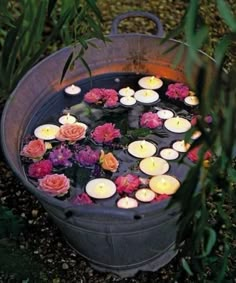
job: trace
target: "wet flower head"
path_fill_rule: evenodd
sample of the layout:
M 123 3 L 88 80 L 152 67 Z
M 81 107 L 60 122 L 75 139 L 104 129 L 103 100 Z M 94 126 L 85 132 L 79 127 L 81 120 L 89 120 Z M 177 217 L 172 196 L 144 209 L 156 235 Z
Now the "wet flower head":
M 142 127 L 151 128 L 151 129 L 156 128 L 161 126 L 163 122 L 162 121 L 158 116 L 156 113 L 151 112 L 147 112 L 142 115 L 140 120 L 140 124 Z
M 119 129 L 116 129 L 114 124 L 110 123 L 106 123 L 102 125 L 95 128 L 96 129 L 92 132 L 91 136 L 96 142 L 101 143 L 107 143 L 112 142 L 115 138 L 119 138 L 121 136 L 120 131 Z
M 72 154 L 71 150 L 66 147 L 62 145 L 60 147 L 56 148 L 50 152 L 49 157 L 54 166 L 63 166 L 68 167 L 72 166 L 72 162 L 69 160 L 72 156 Z
M 75 153 L 75 157 L 76 161 L 80 163 L 81 165 L 86 166 L 91 166 L 95 164 L 99 160 L 100 152 L 99 150 L 93 150 L 90 146 L 86 146 L 85 149 L 80 150 L 78 153 Z
M 188 96 L 189 92 L 189 87 L 181 83 L 174 83 L 169 85 L 167 90 L 166 93 L 167 96 L 174 99 L 184 100 L 184 98 Z

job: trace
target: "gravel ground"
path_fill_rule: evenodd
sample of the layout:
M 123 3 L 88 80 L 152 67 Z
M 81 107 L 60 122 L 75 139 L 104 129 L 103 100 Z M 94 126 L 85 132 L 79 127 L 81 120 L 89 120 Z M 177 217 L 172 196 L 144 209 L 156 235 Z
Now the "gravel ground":
M 0 203 L 12 209 L 14 213 L 21 216 L 25 221 L 26 227 L 16 242 L 11 243 L 12 256 L 9 252 L 8 257 L 15 256 L 8 268 L 9 272 L 2 272 L 0 266 L 0 283 L 15 282 L 50 282 L 54 283 L 71 282 L 79 282 L 83 283 L 90 282 L 115 282 L 140 283 L 165 282 L 169 283 L 174 282 L 195 282 L 194 279 L 189 280 L 188 278 L 181 277 L 180 266 L 181 253 L 165 267 L 154 273 L 144 272 L 140 272 L 133 278 L 121 279 L 114 275 L 106 273 L 100 273 L 92 269 L 86 261 L 75 253 L 66 243 L 56 226 L 52 222 L 38 201 L 30 194 L 25 189 L 19 181 L 15 177 L 4 161 L 0 161 Z M 104 31 L 108 34 L 111 28 L 111 22 L 114 17 L 123 12 L 135 10 L 139 10 L 151 12 L 159 16 L 163 23 L 166 31 L 171 30 L 180 20 L 184 12 L 185 5 L 185 1 L 166 0 L 152 1 L 122 0 L 123 1 L 107 0 L 99 0 L 98 2 L 102 12 L 104 21 Z M 217 41 L 226 31 L 225 26 L 219 22 L 219 16 L 215 11 L 214 1 L 203 0 L 201 7 L 202 16 L 211 27 L 211 40 L 205 49 L 210 55 L 214 45 Z M 152 22 L 137 18 L 130 20 L 126 20 L 121 23 L 120 28 L 120 32 L 133 32 L 152 33 L 154 26 Z M 236 2 L 232 0 L 230 2 L 236 8 Z M 179 274 L 179 278 L 175 280 L 175 274 Z M 20 253 L 20 260 L 16 255 Z M 235 55 L 232 50 L 231 55 Z M 0 159 L 3 160 L 2 154 Z M 17 277 L 22 279 L 17 280 Z

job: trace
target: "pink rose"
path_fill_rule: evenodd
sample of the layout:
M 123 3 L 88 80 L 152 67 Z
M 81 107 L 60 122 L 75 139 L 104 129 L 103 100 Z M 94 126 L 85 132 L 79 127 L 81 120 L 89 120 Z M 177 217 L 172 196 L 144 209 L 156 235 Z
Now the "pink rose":
M 167 90 L 165 94 L 171 98 L 175 99 L 184 100 L 184 98 L 188 96 L 189 92 L 189 87 L 181 83 L 174 83 L 169 85 Z
M 188 152 L 187 157 L 193 162 L 197 162 L 199 157 L 199 151 L 201 147 L 202 146 L 198 146 L 192 149 Z M 204 160 L 210 160 L 212 156 L 212 154 L 209 150 L 205 152 L 204 156 Z
M 98 103 L 102 98 L 102 89 L 96 88 L 93 89 L 89 91 L 89 92 L 85 94 L 84 99 L 87 103 Z
M 46 148 L 45 144 L 43 140 L 37 139 L 38 140 L 33 140 L 28 143 L 28 144 L 24 146 L 21 152 L 21 155 L 32 159 L 37 159 L 42 157 L 45 153 L 47 149 Z
M 30 165 L 28 169 L 28 173 L 30 177 L 37 178 L 41 178 L 51 173 L 53 166 L 52 167 L 52 162 L 49 160 L 42 160 L 37 162 L 36 162 Z
M 56 138 L 57 139 L 61 141 L 66 141 L 74 142 L 81 139 L 85 138 L 86 130 L 87 129 L 84 125 L 78 124 L 74 123 L 76 124 L 65 124 L 61 126 L 57 135 Z
M 101 143 L 105 142 L 106 143 L 111 142 L 116 138 L 120 137 L 121 136 L 120 131 L 119 129 L 116 129 L 114 124 L 110 123 L 104 123 L 106 124 L 96 127 L 95 129 L 91 135 L 91 136 L 96 142 Z
M 119 176 L 115 181 L 115 183 L 117 187 L 117 192 L 120 194 L 124 192 L 127 193 L 131 193 L 136 189 L 138 188 L 141 182 L 140 181 L 138 176 L 130 174 L 125 175 L 127 176 Z
M 70 186 L 70 180 L 63 174 L 53 174 L 51 175 L 47 175 L 41 179 L 39 179 L 39 189 L 40 189 L 45 192 L 48 193 L 53 196 L 61 196 L 65 195 L 68 191 Z
M 162 125 L 162 121 L 158 116 L 156 113 L 148 112 L 144 113 L 141 117 L 140 121 L 140 125 L 143 127 L 151 128 L 152 129 L 158 127 Z

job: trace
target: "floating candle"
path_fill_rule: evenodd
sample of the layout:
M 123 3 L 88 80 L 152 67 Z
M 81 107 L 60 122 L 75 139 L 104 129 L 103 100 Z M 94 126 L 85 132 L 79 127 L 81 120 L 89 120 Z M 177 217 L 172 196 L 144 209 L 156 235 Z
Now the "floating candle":
M 159 194 L 164 194 L 171 195 L 175 193 L 178 189 L 180 186 L 180 182 L 175 178 L 169 175 L 159 175 L 161 176 L 156 176 L 151 178 L 149 184 L 150 188 L 155 192 Z
M 195 140 L 199 138 L 200 137 L 202 133 L 201 132 L 197 130 L 198 131 L 195 131 L 191 137 L 191 139 Z
M 76 119 L 73 115 L 72 117 L 69 113 L 66 115 L 64 115 L 59 118 L 59 122 L 62 124 L 72 124 L 76 122 Z
M 81 88 L 73 84 L 65 88 L 65 90 L 64 90 L 67 95 L 71 95 L 71 96 L 79 94 L 81 92 Z
M 163 158 L 167 160 L 174 160 L 178 158 L 179 157 L 179 153 L 175 150 L 171 148 L 165 148 L 161 150 L 160 155 Z
M 120 103 L 126 106 L 130 106 L 135 104 L 136 103 L 136 99 L 135 98 L 130 96 L 125 96 L 127 97 L 123 97 L 120 99 Z
M 195 96 L 196 95 L 195 92 L 191 91 L 189 91 L 189 96 Z
M 116 187 L 115 183 L 108 179 L 102 178 L 96 178 L 98 179 L 94 179 L 88 182 L 85 189 L 88 195 L 93 198 L 100 199 L 105 199 L 110 197 L 114 195 L 116 191 Z
M 174 113 L 172 111 L 163 109 L 164 110 L 159 110 L 157 113 L 157 115 L 160 117 L 158 118 L 164 119 L 168 119 L 173 117 L 174 115 Z
M 159 98 L 159 94 L 155 91 L 148 89 L 141 89 L 143 90 L 139 90 L 135 92 L 134 96 L 136 100 L 142 103 L 152 103 L 158 100 Z
M 117 206 L 120 208 L 127 209 L 134 208 L 138 206 L 138 204 L 137 200 L 133 199 L 135 198 L 127 197 L 126 197 L 119 199 L 119 201 L 117 202 Z
M 160 79 L 154 76 L 148 76 L 141 78 L 138 82 L 138 83 L 140 86 L 140 87 L 148 89 L 158 89 L 163 85 L 163 81 Z
M 59 128 L 59 127 L 55 125 L 51 124 L 45 124 L 38 127 L 34 130 L 34 135 L 38 138 L 44 140 L 51 140 L 55 139 L 57 132 L 58 134 Z
M 178 151 L 179 152 L 185 152 L 189 149 L 190 145 L 190 144 L 187 143 L 187 145 L 184 140 L 180 140 L 182 141 L 178 141 L 174 142 L 172 146 L 174 150 Z
M 132 155 L 138 158 L 145 158 L 153 156 L 156 152 L 156 146 L 153 144 L 144 140 L 140 141 L 135 141 L 129 144 L 128 147 L 128 152 Z
M 135 198 L 142 202 L 151 202 L 155 197 L 155 193 L 151 190 L 147 188 L 144 188 L 137 190 L 135 194 Z
M 152 176 L 161 175 L 165 173 L 169 170 L 169 165 L 167 161 L 159 157 L 149 157 L 147 158 L 146 158 L 141 161 L 139 166 L 141 171 L 148 175 Z
M 195 106 L 199 104 L 199 99 L 195 96 L 187 96 L 184 100 L 185 104 L 191 106 Z
M 182 133 L 186 132 L 191 128 L 191 124 L 187 119 L 183 118 L 177 116 L 166 120 L 164 124 L 167 129 L 172 132 L 177 133 Z
M 125 87 L 127 88 L 123 88 L 119 90 L 119 94 L 122 96 L 130 96 L 134 95 L 135 91 L 129 87 Z

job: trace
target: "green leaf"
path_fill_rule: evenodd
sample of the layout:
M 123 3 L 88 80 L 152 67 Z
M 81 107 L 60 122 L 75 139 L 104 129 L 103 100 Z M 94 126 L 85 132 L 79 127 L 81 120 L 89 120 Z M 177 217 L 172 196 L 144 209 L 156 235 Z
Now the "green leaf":
M 188 274 L 188 275 L 193 276 L 193 272 L 192 272 L 188 263 L 184 258 L 181 259 L 182 265 L 184 269 Z
M 101 13 L 96 4 L 96 1 L 92 0 L 86 0 L 86 1 L 91 8 L 92 10 L 100 20 L 102 20 L 102 16 Z
M 203 249 L 204 249 L 202 255 L 201 254 L 200 258 L 208 256 L 211 252 L 216 242 L 217 237 L 216 234 L 215 230 L 211 229 L 213 228 L 207 227 L 205 229 L 206 234 L 207 234 L 205 246 Z
M 236 19 L 233 14 L 233 12 L 230 7 L 228 3 L 223 0 L 217 0 L 216 2 L 219 13 L 222 18 L 232 31 L 236 31 Z
M 226 52 L 228 49 L 231 43 L 231 36 L 227 34 L 222 38 L 220 39 L 215 48 L 214 57 L 218 66 L 220 66 L 221 65 L 223 60 L 225 57 Z
M 61 84 L 63 80 L 66 73 L 70 66 L 73 59 L 74 54 L 73 50 L 68 57 L 63 69 L 60 81 Z
M 57 0 L 49 0 L 48 5 L 48 15 L 50 18 L 52 11 L 53 13 L 53 10 L 57 2 Z
M 143 128 L 139 128 L 139 129 L 128 130 L 127 133 L 127 135 L 129 135 L 133 137 L 133 138 L 144 137 L 152 133 L 152 131 L 148 129 Z

